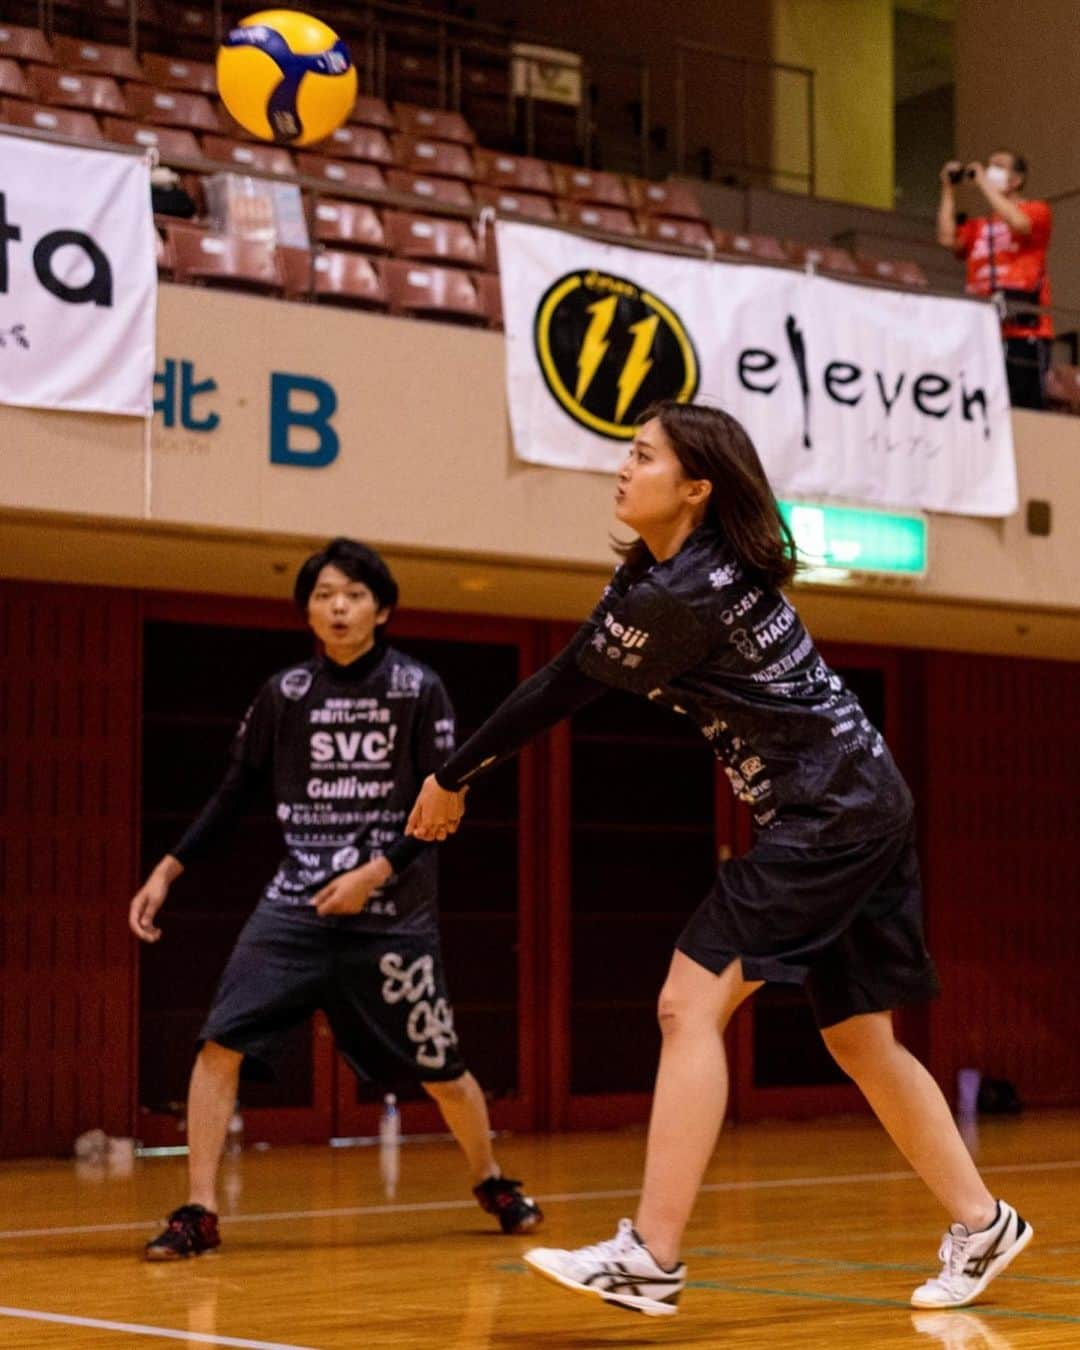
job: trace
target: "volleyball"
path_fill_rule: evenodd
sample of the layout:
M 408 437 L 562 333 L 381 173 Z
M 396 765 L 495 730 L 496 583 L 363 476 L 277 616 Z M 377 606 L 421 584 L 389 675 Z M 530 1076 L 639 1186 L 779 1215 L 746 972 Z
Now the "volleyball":
M 303 146 L 325 139 L 346 121 L 356 99 L 357 75 L 346 45 L 330 27 L 314 17 L 293 10 L 264 10 L 242 19 L 228 34 L 218 52 L 216 68 L 219 93 L 228 111 L 245 129 L 261 139 Z

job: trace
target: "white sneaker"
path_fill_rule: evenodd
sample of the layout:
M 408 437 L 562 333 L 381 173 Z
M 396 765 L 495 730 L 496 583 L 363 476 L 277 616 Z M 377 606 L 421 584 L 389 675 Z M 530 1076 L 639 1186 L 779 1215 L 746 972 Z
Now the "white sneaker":
M 955 1308 L 971 1304 L 1029 1243 L 1034 1235 L 1033 1230 L 1009 1204 L 999 1200 L 994 1221 L 985 1229 L 972 1233 L 962 1224 L 954 1223 L 943 1240 L 938 1256 L 944 1264 L 940 1273 L 915 1290 L 910 1298 L 912 1306 L 920 1308 Z
M 613 1305 L 651 1316 L 675 1315 L 678 1297 L 685 1284 L 686 1266 L 680 1263 L 673 1271 L 666 1271 L 657 1263 L 634 1229 L 630 1219 L 621 1219 L 614 1239 L 574 1250 L 538 1248 L 527 1252 L 523 1259 L 535 1272 L 573 1291 L 595 1297 Z

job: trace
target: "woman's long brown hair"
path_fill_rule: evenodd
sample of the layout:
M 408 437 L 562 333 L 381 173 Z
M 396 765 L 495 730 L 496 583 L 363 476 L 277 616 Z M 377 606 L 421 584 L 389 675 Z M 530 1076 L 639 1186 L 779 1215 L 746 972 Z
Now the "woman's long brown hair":
M 716 407 L 665 400 L 651 406 L 638 417 L 638 426 L 656 418 L 688 478 L 712 482 L 705 520 L 721 531 L 747 575 L 776 590 L 791 582 L 797 567 L 796 547 L 790 529 L 781 514 L 757 452 L 745 429 L 734 417 Z M 631 571 L 643 570 L 653 561 L 642 539 L 615 546 Z

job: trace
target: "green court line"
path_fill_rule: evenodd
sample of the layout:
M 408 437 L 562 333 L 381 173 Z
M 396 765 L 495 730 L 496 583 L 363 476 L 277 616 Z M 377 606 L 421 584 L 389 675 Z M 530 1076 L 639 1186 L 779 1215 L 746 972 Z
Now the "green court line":
M 705 1280 L 701 1281 L 687 1281 L 686 1288 L 706 1291 L 744 1294 L 893 1309 L 910 1312 L 915 1311 L 908 1302 L 886 1299 L 801 1290 L 768 1288 L 740 1285 L 723 1281 Z M 1010 1320 L 1021 1320 L 1073 1325 L 1080 1325 L 1080 1316 L 980 1306 L 962 1310 L 979 1317 L 992 1317 Z
M 783 1255 L 774 1255 L 713 1247 L 688 1248 L 685 1254 L 688 1258 L 713 1258 L 746 1260 L 778 1265 L 808 1266 L 839 1271 L 891 1271 L 921 1274 L 927 1270 L 927 1263 L 919 1264 L 865 1262 L 840 1259 L 802 1257 Z M 1036 1276 L 1010 1272 L 1001 1278 L 1028 1283 L 1058 1285 L 1073 1287 L 1080 1286 L 1080 1279 L 1070 1277 Z
M 915 1312 L 932 1310 L 913 1309 L 909 1302 L 899 1300 L 839 1294 L 816 1291 L 766 1288 L 716 1280 L 688 1280 L 685 1287 L 689 1290 L 697 1290 L 805 1300 Z M 1066 1314 L 1044 1313 L 980 1305 L 958 1310 L 979 1317 L 1073 1325 L 1080 1325 L 1080 1316 Z M 495 1267 L 499 1272 L 519 1274 L 528 1273 L 528 1267 L 522 1262 L 502 1262 Z M 722 1254 L 719 1249 L 696 1249 L 696 1253 Z M 903 1267 L 880 1267 L 866 1266 L 871 1269 L 906 1269 Z M 822 1260 L 823 1265 L 833 1264 Z

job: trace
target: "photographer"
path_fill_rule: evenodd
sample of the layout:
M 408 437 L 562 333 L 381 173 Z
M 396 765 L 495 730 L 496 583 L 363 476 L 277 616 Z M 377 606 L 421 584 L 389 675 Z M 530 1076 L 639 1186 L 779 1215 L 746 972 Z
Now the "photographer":
M 1051 300 L 1045 260 L 1051 232 L 1051 209 L 1045 201 L 1022 199 L 1021 193 L 1027 174 L 1027 163 L 1021 155 L 1009 150 L 997 150 L 986 164 L 948 161 L 940 173 L 942 189 L 937 226 L 938 242 L 966 261 L 968 292 L 979 295 L 1001 295 L 1008 308 L 1002 326 L 1012 406 L 1039 409 L 1043 407 L 1043 381 L 1054 331 L 1049 314 L 1021 308 L 1025 305 L 1047 307 Z M 973 183 L 987 200 L 991 214 L 957 222 L 955 188 L 966 179 Z

